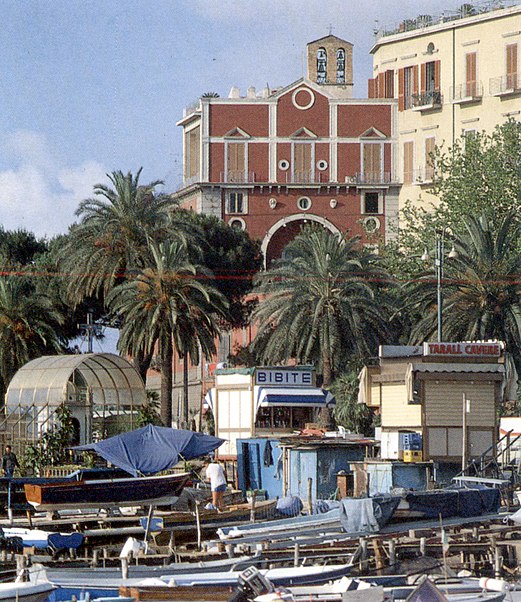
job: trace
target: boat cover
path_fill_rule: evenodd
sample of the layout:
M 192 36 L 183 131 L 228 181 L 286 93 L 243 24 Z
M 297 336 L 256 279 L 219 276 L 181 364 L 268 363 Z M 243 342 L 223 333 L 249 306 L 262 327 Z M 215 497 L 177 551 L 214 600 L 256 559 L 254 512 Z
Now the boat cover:
M 489 513 L 496 513 L 499 509 L 501 498 L 499 489 L 478 486 L 471 488 L 448 488 L 443 490 L 408 493 L 405 499 L 409 504 L 410 510 L 423 512 L 428 518 L 459 516 L 464 517 L 477 516 Z
M 180 459 L 187 460 L 205 455 L 214 450 L 224 443 L 224 439 L 193 431 L 148 425 L 139 429 L 111 437 L 99 442 L 73 447 L 72 449 L 80 451 L 94 451 L 107 461 L 135 476 L 151 475 L 176 465 Z

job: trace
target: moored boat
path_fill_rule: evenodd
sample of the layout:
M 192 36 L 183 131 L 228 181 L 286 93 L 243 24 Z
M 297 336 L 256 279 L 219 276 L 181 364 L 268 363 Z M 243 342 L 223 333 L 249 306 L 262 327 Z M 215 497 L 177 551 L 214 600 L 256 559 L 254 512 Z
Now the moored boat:
M 0 601 L 5 602 L 44 602 L 48 597 L 56 588 L 52 585 L 48 583 L 40 583 L 20 582 L 14 581 L 16 582 L 0 583 Z
M 24 485 L 27 500 L 37 511 L 52 511 L 71 508 L 105 508 L 125 506 L 148 505 L 166 505 L 175 503 L 183 488 L 190 478 L 190 472 L 169 475 L 142 477 L 133 477 L 102 480 L 86 480 L 71 482 L 31 484 Z
M 6 539 L 18 538 L 24 547 L 33 547 L 39 549 L 50 549 L 54 551 L 66 549 L 77 549 L 84 543 L 84 535 L 79 532 L 62 533 L 58 532 L 52 532 L 39 529 L 31 529 L 15 527 L 1 527 L 0 532 Z

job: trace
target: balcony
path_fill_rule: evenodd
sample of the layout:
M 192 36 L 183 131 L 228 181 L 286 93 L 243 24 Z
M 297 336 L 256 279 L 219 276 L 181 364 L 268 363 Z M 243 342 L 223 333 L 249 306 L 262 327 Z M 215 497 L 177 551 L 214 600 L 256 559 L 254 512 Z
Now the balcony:
M 424 92 L 417 94 L 413 94 L 411 97 L 410 107 L 411 107 L 413 111 L 420 111 L 420 112 L 438 109 L 442 107 L 442 96 L 440 91 L 436 90 Z
M 433 182 L 435 174 L 435 170 L 433 166 L 421 166 L 413 170 L 413 183 L 420 185 L 431 185 Z
M 220 173 L 220 182 L 225 183 L 242 184 L 255 183 L 256 179 L 256 173 L 245 170 L 228 170 Z
M 490 94 L 493 96 L 504 97 L 521 93 L 521 72 L 492 78 L 490 78 L 489 82 Z
M 481 82 L 467 82 L 453 87 L 452 86 L 450 91 L 451 99 L 454 104 L 460 104 L 460 105 L 480 102 L 483 96 L 483 86 Z
M 345 176 L 345 182 L 364 186 L 379 186 L 391 184 L 392 180 L 390 172 L 376 171 L 374 172 L 363 172 L 365 173 L 357 172 L 354 176 Z
M 286 184 L 317 184 L 326 183 L 330 181 L 326 173 L 320 171 L 310 170 L 296 170 L 292 173 L 286 173 Z

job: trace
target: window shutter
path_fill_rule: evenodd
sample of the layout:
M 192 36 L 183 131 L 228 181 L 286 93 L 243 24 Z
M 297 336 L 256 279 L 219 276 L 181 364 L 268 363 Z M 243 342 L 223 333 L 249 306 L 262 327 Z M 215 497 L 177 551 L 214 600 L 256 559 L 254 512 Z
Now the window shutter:
M 506 83 L 507 89 L 517 89 L 518 85 L 517 78 L 517 43 L 507 45 L 506 50 L 506 77 L 507 81 Z
M 466 96 L 471 97 L 476 96 L 476 81 L 477 77 L 476 70 L 476 52 L 466 54 Z
M 385 98 L 394 98 L 394 70 L 387 70 L 385 73 Z
M 416 64 L 413 68 L 413 94 L 416 95 L 418 94 L 418 83 L 419 85 L 418 78 L 418 67 Z
M 378 73 L 377 92 L 378 98 L 385 98 L 385 77 L 384 73 L 380 73 L 379 75 Z
M 376 81 L 374 78 L 368 80 L 368 98 L 376 98 Z
M 405 108 L 405 93 L 404 88 L 405 84 L 404 79 L 404 68 L 400 68 L 398 71 L 398 110 L 402 112 Z
M 421 79 L 420 88 L 420 92 L 421 94 L 425 94 L 427 88 L 426 85 L 426 63 L 422 63 L 420 67 Z

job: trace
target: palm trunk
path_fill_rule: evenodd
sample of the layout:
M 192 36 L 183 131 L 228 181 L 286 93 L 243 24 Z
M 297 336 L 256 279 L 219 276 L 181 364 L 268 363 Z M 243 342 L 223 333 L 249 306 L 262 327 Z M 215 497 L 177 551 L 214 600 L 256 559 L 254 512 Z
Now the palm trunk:
M 323 381 L 322 386 L 327 389 L 331 385 L 332 377 L 332 373 L 331 360 L 328 352 L 324 352 L 322 360 L 322 371 Z
M 331 385 L 332 375 L 331 359 L 329 353 L 325 351 L 322 358 L 322 374 L 323 380 L 322 387 L 327 389 Z M 330 428 L 333 422 L 332 418 L 331 413 L 328 407 L 324 407 L 320 412 L 319 422 L 320 426 L 326 428 Z
M 161 369 L 161 395 L 160 406 L 161 420 L 164 426 L 168 427 L 172 427 L 172 386 L 173 382 L 172 373 L 173 369 L 172 365 L 173 361 L 173 348 L 171 336 L 167 335 L 160 341 Z
M 185 350 L 183 357 L 183 424 L 183 428 L 188 428 L 189 424 L 189 402 L 188 371 L 188 354 Z
M 142 350 L 138 350 L 138 351 L 133 359 L 133 364 L 136 369 L 139 373 L 144 383 L 146 384 L 147 373 L 153 356 L 154 348 L 152 344 L 151 349 L 147 354 Z

